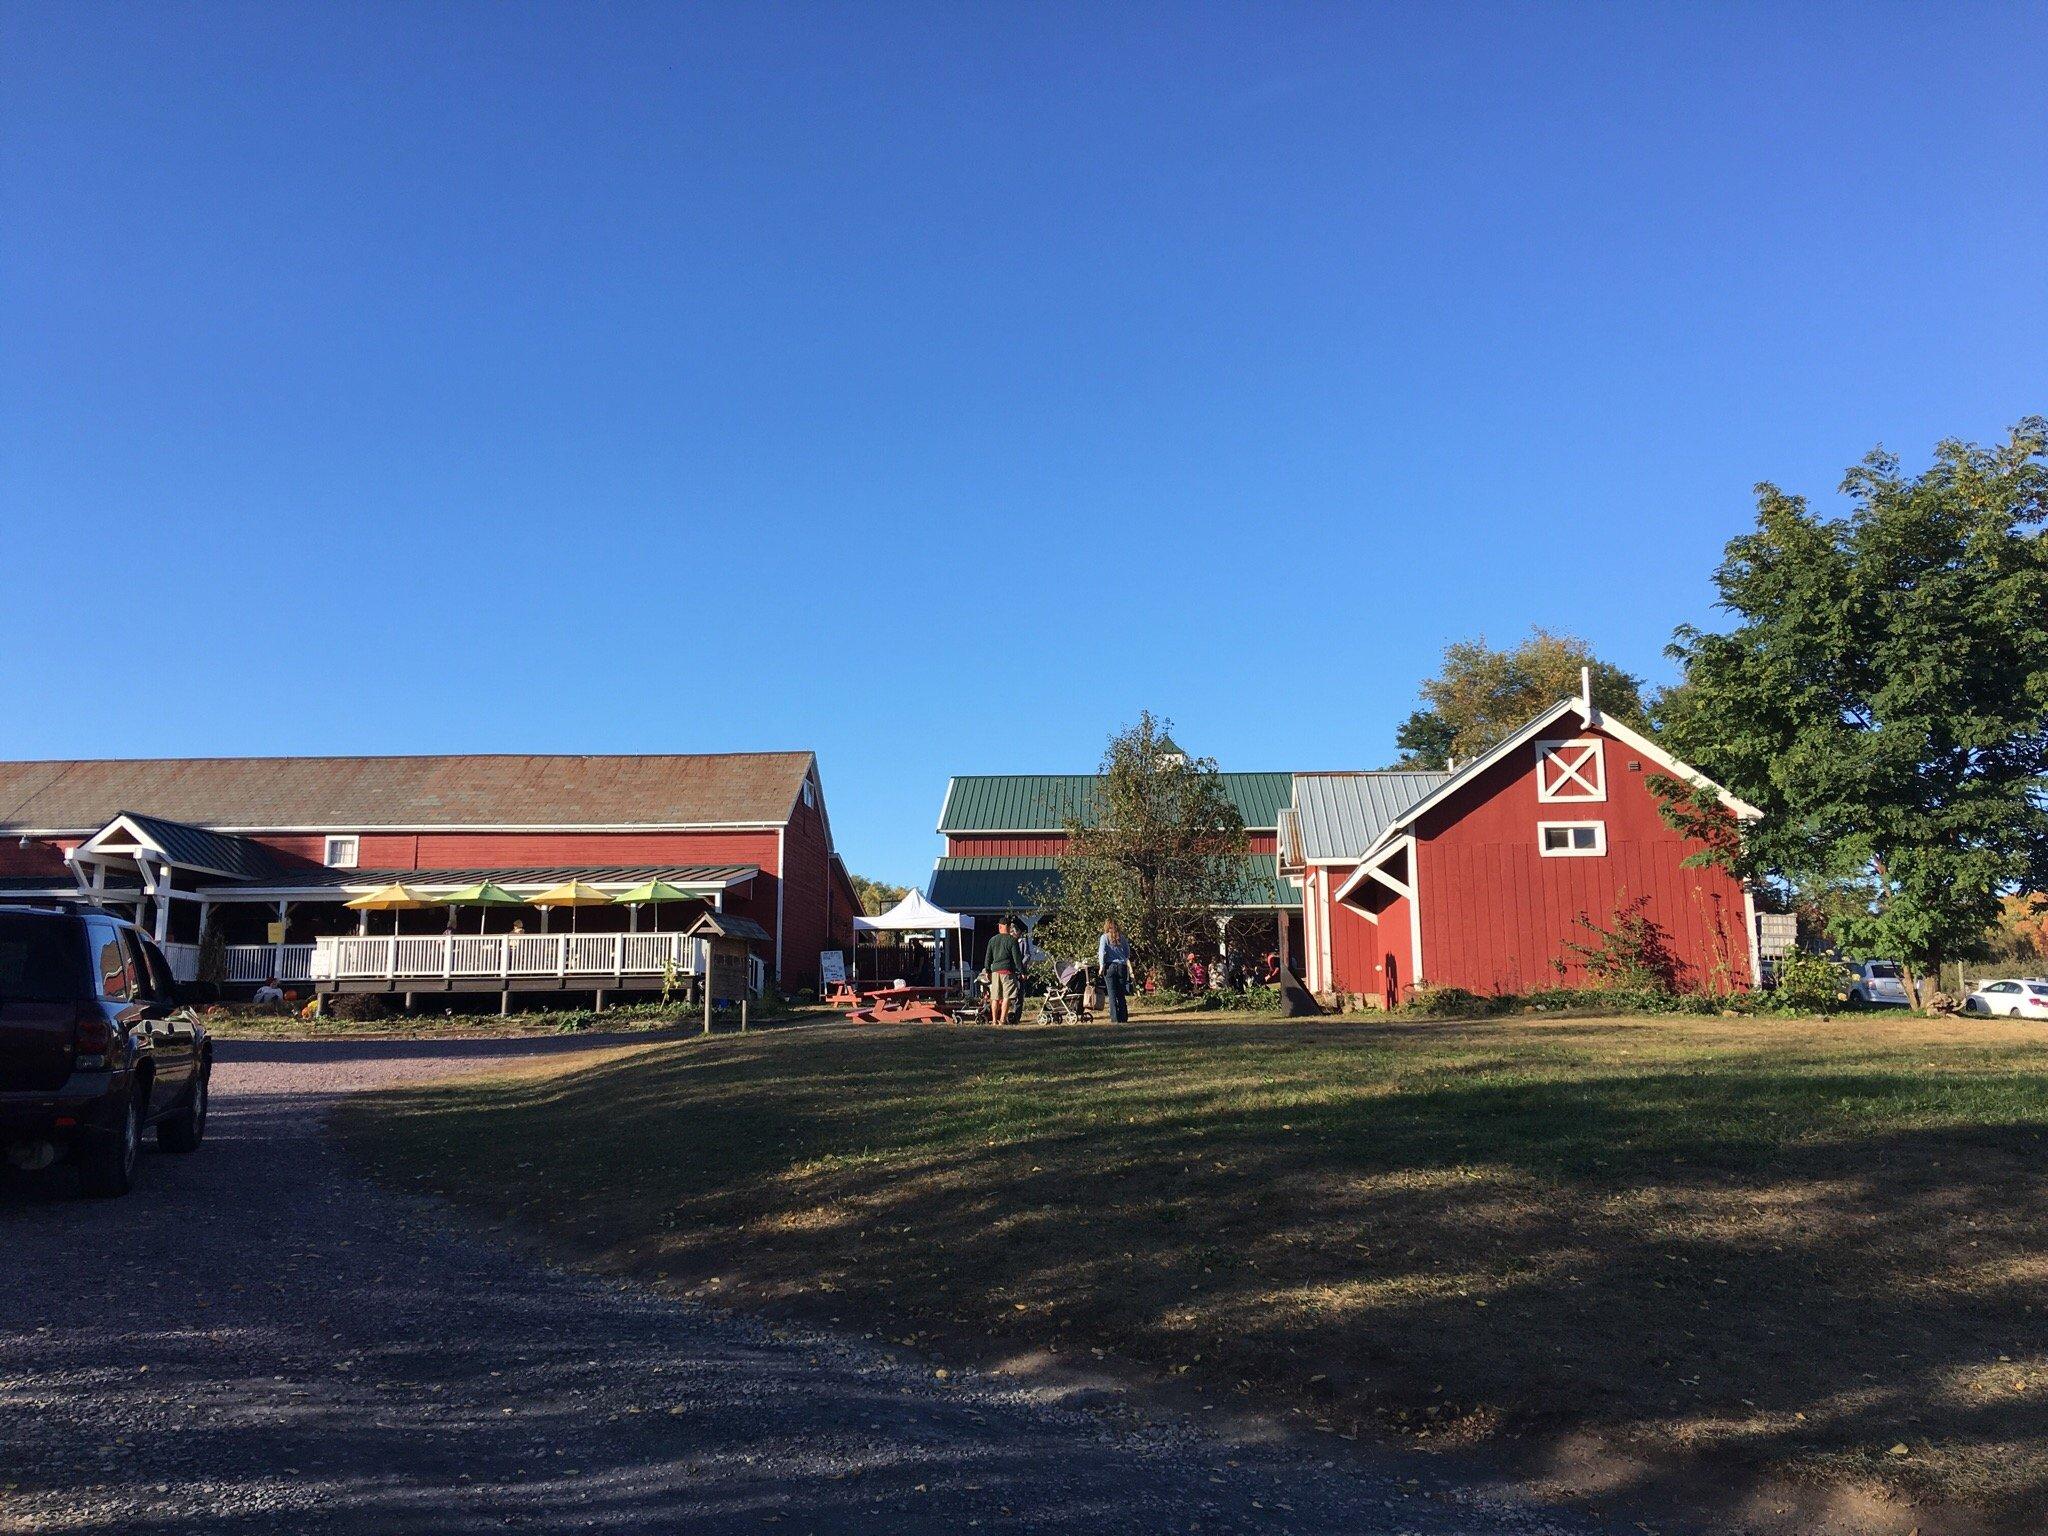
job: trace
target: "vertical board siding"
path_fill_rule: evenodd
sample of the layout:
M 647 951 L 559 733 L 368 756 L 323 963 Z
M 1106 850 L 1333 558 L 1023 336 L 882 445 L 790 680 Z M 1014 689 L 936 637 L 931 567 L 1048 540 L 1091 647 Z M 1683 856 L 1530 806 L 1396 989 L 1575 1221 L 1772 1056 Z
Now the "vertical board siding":
M 1067 839 L 1064 833 L 1013 835 L 966 833 L 947 834 L 946 857 L 1057 857 L 1066 851 Z M 1251 854 L 1273 856 L 1278 852 L 1277 831 L 1248 831 L 1245 850 Z
M 1679 983 L 1689 987 L 1743 986 L 1749 983 L 1742 886 L 1731 874 L 1717 867 L 1685 867 L 1685 860 L 1705 847 L 1666 825 L 1647 781 L 1650 765 L 1631 771 L 1629 747 L 1604 735 L 1605 801 L 1548 804 L 1537 799 L 1536 753 L 1531 749 L 1506 760 L 1425 817 L 1418 831 L 1427 983 L 1490 993 L 1585 983 L 1584 965 L 1565 946 L 1594 939 L 1576 920 L 1582 914 L 1605 929 L 1621 903 L 1647 897 L 1644 914 L 1662 930 L 1681 967 Z M 1544 857 L 1539 850 L 1539 821 L 1600 821 L 1606 826 L 1607 853 L 1601 857 Z

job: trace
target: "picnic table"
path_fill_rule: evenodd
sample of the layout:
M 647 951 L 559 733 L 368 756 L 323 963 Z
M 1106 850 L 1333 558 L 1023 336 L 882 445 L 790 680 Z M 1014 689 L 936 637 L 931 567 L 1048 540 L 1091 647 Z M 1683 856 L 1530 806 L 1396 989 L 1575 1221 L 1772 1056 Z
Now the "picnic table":
M 847 1015 L 849 1021 L 860 1023 L 951 1023 L 954 1019 L 944 1006 L 951 993 L 945 986 L 890 986 L 861 988 L 861 1006 Z

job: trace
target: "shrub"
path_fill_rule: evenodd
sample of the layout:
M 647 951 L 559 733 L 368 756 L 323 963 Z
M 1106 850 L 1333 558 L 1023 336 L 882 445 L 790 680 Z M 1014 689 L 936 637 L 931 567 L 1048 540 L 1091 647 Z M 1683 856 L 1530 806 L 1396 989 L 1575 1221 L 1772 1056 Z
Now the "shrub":
M 1518 1000 L 1511 996 L 1483 996 L 1464 988 L 1449 986 L 1422 986 L 1416 988 L 1400 1011 L 1415 1016 L 1437 1018 L 1475 1017 L 1503 1012 L 1515 1006 Z
M 1588 942 L 1567 941 L 1564 949 L 1578 958 L 1589 977 L 1606 988 L 1626 992 L 1674 992 L 1681 967 L 1664 930 L 1646 915 L 1647 896 L 1618 901 L 1605 929 L 1581 911 L 1573 922 L 1590 936 Z
M 1781 958 L 1777 965 L 1772 995 L 1774 1005 L 1788 1010 L 1823 1011 L 1840 1006 L 1846 996 L 1841 968 L 1827 956 L 1796 950 Z
M 344 994 L 335 995 L 325 1000 L 324 1011 L 328 1017 L 345 1022 L 370 1022 L 386 1018 L 391 1011 L 383 997 L 373 994 Z

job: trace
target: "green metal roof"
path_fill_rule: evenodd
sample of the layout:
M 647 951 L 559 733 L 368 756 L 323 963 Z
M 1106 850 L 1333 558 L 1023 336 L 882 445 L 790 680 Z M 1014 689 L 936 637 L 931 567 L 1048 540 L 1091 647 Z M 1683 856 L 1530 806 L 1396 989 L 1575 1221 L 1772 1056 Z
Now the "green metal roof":
M 277 876 L 284 865 L 268 847 L 249 838 L 131 811 L 122 811 L 114 820 L 126 819 L 173 864 L 183 868 L 210 871 L 240 879 L 259 880 Z
M 973 913 L 1026 912 L 1044 904 L 1044 893 L 1057 894 L 1060 883 L 1057 862 L 1052 858 L 1014 856 L 1006 857 L 941 857 L 936 863 L 926 895 L 934 904 L 949 911 Z M 1243 855 L 1244 907 L 1262 909 L 1299 907 L 1301 894 L 1295 887 L 1279 879 L 1274 858 L 1269 854 Z
M 1062 830 L 1069 815 L 1084 822 L 1091 817 L 1099 775 L 973 775 L 952 777 L 937 831 L 941 833 L 1054 832 Z M 1223 788 L 1250 830 L 1276 829 L 1280 812 L 1292 802 L 1292 775 L 1287 773 L 1224 773 L 1219 775 Z

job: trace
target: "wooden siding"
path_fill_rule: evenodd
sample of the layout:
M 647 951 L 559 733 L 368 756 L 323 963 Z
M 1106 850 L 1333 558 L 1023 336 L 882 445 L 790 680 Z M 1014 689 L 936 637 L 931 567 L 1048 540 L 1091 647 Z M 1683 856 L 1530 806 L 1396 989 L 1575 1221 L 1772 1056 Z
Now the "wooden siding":
M 946 857 L 1055 857 L 1065 852 L 1067 839 L 1063 834 L 1004 835 L 954 833 L 948 835 Z M 1247 833 L 1247 853 L 1273 856 L 1277 851 L 1277 832 L 1269 831 Z
M 832 940 L 830 852 L 824 821 L 818 808 L 799 803 L 785 831 L 782 856 L 783 898 L 779 978 L 785 988 L 814 988 L 818 985 L 820 952 Z
M 1575 920 L 1582 914 L 1605 929 L 1620 904 L 1646 898 L 1645 915 L 1662 929 L 1681 966 L 1681 986 L 1744 986 L 1752 980 L 1741 883 L 1723 869 L 1683 864 L 1703 846 L 1666 825 L 1646 781 L 1654 766 L 1634 759 L 1626 745 L 1604 735 L 1605 801 L 1564 803 L 1538 801 L 1535 749 L 1515 754 L 1425 816 L 1418 830 L 1423 980 L 1486 994 L 1585 982 L 1583 967 L 1565 946 L 1590 937 Z M 1539 821 L 1597 821 L 1605 824 L 1605 856 L 1545 857 L 1539 852 Z

